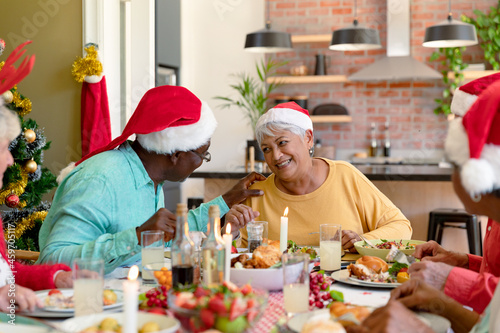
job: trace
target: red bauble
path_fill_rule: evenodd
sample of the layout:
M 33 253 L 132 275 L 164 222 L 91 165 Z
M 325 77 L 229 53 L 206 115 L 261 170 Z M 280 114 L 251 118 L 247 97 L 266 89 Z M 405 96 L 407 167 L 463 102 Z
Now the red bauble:
M 19 203 L 19 198 L 16 194 L 12 193 L 8 195 L 5 200 L 5 203 L 8 207 L 13 208 L 17 207 Z

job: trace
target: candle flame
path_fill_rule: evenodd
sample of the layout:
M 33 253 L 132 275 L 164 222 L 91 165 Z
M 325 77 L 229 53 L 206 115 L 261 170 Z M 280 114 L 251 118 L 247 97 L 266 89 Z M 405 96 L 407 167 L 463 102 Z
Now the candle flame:
M 286 207 L 284 211 L 284 217 L 287 217 L 288 211 L 288 207 Z
M 139 269 L 137 265 L 133 265 L 130 269 L 128 275 L 128 280 L 130 280 L 135 281 L 137 278 L 139 273 Z
M 228 225 L 226 227 L 226 234 L 230 234 L 231 232 L 231 225 L 229 222 Z

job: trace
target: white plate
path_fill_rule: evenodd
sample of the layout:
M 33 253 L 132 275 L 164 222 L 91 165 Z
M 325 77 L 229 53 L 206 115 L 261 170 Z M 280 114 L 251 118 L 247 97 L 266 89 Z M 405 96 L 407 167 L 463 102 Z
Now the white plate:
M 12 319 L 9 314 L 5 313 L 0 313 L 0 332 L 5 333 L 17 333 L 21 332 L 40 333 L 49 333 L 53 331 L 52 328 L 37 320 L 16 314 L 14 323 L 9 323 Z
M 294 316 L 289 320 L 287 324 L 290 329 L 295 332 L 301 332 L 303 325 L 313 317 L 317 317 L 319 319 L 326 319 L 330 318 L 329 309 L 321 309 L 299 314 Z M 422 312 L 418 312 L 414 314 L 416 314 L 422 321 L 433 329 L 437 333 L 447 333 L 451 326 L 450 322 L 445 318 L 429 313 Z
M 72 333 L 80 332 L 92 326 L 97 325 L 102 322 L 105 318 L 113 318 L 117 320 L 119 324 L 123 324 L 124 312 L 118 313 L 105 313 L 82 316 L 73 318 L 66 320 L 60 324 L 60 329 L 65 332 Z M 157 333 L 171 333 L 175 332 L 180 328 L 180 324 L 178 320 L 172 317 L 142 312 L 137 312 L 137 325 L 139 330 L 146 322 L 152 321 L 159 324 L 161 330 Z
M 349 273 L 347 269 L 336 271 L 331 274 L 331 277 L 336 281 L 347 284 L 351 285 L 367 287 L 384 288 L 395 288 L 402 284 L 398 283 L 385 283 L 365 281 L 356 279 L 352 279 L 349 277 Z
M 107 310 L 117 308 L 123 306 L 123 291 L 119 290 L 112 289 L 117 296 L 117 300 L 115 304 L 103 306 L 103 310 Z M 69 308 L 63 309 L 65 308 L 48 307 L 44 307 L 42 310 L 44 311 L 62 313 L 62 312 L 69 313 L 74 313 L 74 308 Z M 41 291 L 36 291 L 35 293 L 41 301 L 45 304 L 45 300 L 51 290 L 43 290 Z M 68 297 L 73 296 L 73 289 L 59 289 L 64 296 Z

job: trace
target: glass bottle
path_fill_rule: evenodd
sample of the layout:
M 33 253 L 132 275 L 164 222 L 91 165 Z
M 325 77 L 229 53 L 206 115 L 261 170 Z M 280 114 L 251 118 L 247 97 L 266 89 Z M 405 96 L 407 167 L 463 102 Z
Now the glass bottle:
M 390 157 L 391 143 L 390 144 L 389 127 L 389 122 L 386 122 L 385 125 L 385 135 L 384 152 L 384 156 L 386 157 Z
M 209 222 L 207 231 L 208 235 L 202 247 L 202 267 L 203 283 L 206 285 L 221 283 L 224 281 L 225 249 L 220 233 L 221 233 L 220 226 L 220 211 L 218 205 L 213 205 L 209 207 Z
M 186 286 L 193 284 L 194 272 L 194 244 L 189 235 L 189 227 L 187 217 L 187 205 L 183 203 L 177 204 L 176 217 L 177 215 L 176 232 L 172 245 L 172 278 L 173 286 L 181 285 Z
M 370 156 L 375 157 L 377 156 L 378 152 L 378 145 L 375 134 L 375 123 L 372 123 L 371 126 L 371 137 L 370 152 Z

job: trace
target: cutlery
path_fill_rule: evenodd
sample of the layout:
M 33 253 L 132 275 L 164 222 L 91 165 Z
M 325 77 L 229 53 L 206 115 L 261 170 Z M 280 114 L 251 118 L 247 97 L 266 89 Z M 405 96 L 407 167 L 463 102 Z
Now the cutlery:
M 409 266 L 417 260 L 413 257 L 414 256 L 404 254 L 404 253 L 399 250 L 393 245 L 390 250 L 387 256 L 386 255 L 386 260 L 387 262 L 391 262 L 395 261 L 401 263 L 406 264 Z
M 359 235 L 362 240 L 368 245 L 372 248 L 375 248 L 376 250 L 377 247 L 362 235 Z

